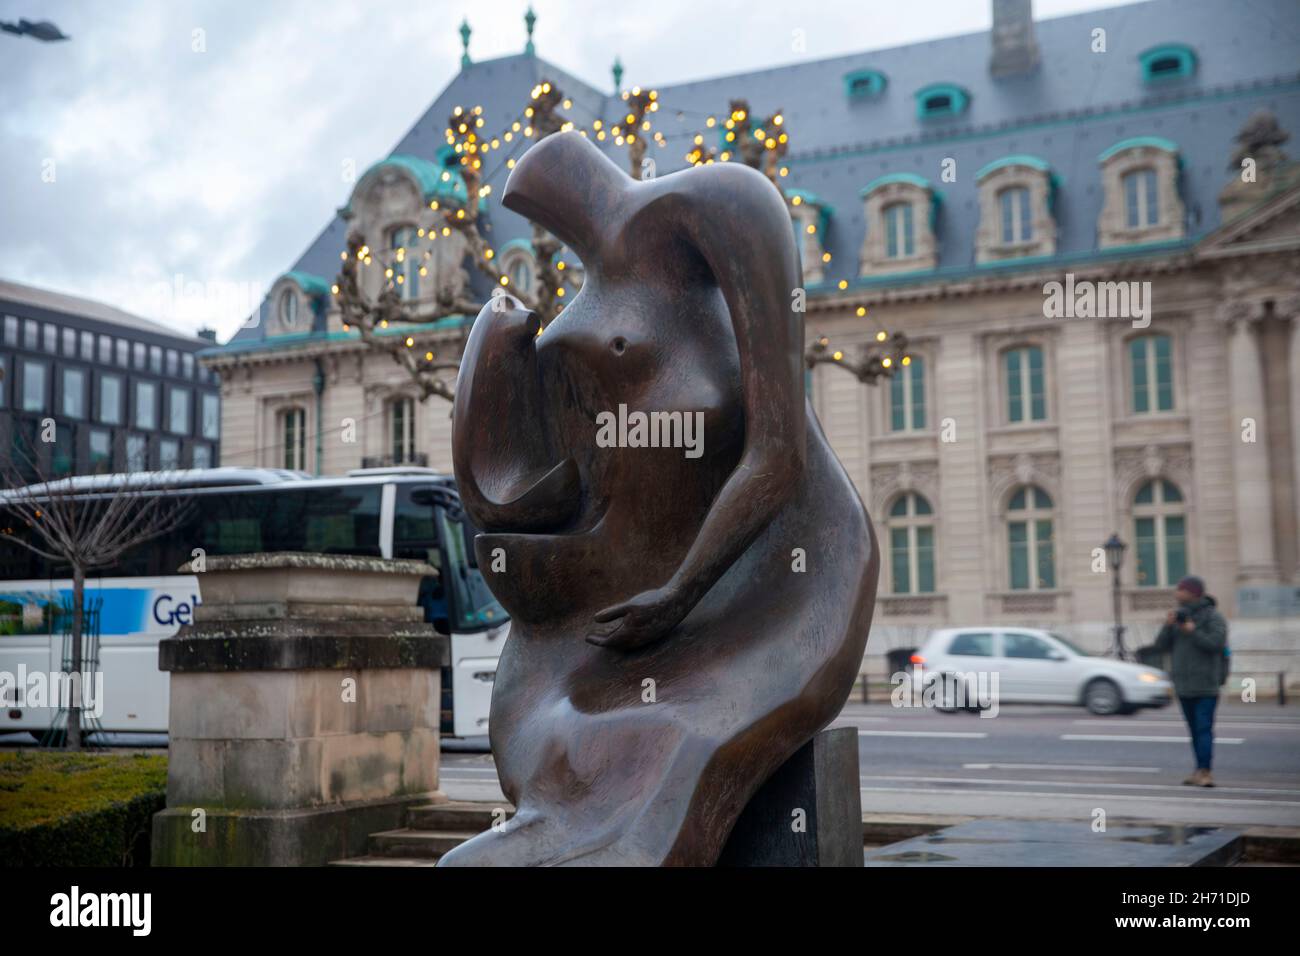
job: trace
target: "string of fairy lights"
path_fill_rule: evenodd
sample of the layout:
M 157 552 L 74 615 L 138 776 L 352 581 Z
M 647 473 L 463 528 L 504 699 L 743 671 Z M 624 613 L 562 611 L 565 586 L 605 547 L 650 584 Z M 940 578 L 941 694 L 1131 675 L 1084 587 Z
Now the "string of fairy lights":
M 744 101 L 734 100 L 728 113 L 716 114 L 682 108 L 672 111 L 678 121 L 703 120 L 703 128 L 670 133 L 655 128 L 651 118 L 663 108 L 658 91 L 634 86 L 620 94 L 626 110 L 615 119 L 595 118 L 585 125 L 566 118 L 556 110 L 572 111 L 574 103 L 545 79 L 531 88 L 526 107 L 491 135 L 482 132 L 487 125 L 482 105 L 455 108 L 443 136 L 459 159 L 461 182 L 467 185 L 464 205 L 430 199 L 429 210 L 449 218 L 440 226 L 415 226 L 415 243 L 403 242 L 379 258 L 387 287 L 400 290 L 406 281 L 405 266 L 413 253 L 419 258 L 418 276 L 427 277 L 435 241 L 452 235 L 453 225 L 466 227 L 465 218 L 477 219 L 475 209 L 467 213 L 469 183 L 477 183 L 475 200 L 485 200 L 494 192 L 491 180 L 513 169 L 519 154 L 535 139 L 554 132 L 575 130 L 585 137 L 624 148 L 652 143 L 661 151 L 677 140 L 690 140 L 683 160 L 694 167 L 742 158 L 767 172 L 774 183 L 791 175 L 789 166 L 780 161 L 788 151 L 790 139 L 783 111 L 755 120 Z M 903 353 L 907 340 L 896 332 L 892 338 L 902 344 L 895 354 L 863 358 L 882 374 L 893 374 L 897 366 L 911 365 L 911 357 Z M 828 340 L 821 336 L 813 342 L 809 359 L 849 364 L 842 350 L 830 350 Z M 358 249 L 358 264 L 372 266 L 376 252 L 367 244 Z M 498 254 L 484 236 L 483 258 L 492 263 Z M 879 327 L 874 342 L 883 345 L 891 342 L 891 334 Z M 805 204 L 805 198 L 797 192 L 786 196 L 793 208 Z M 506 158 L 485 171 L 484 167 L 490 157 L 504 152 Z M 443 183 L 451 183 L 454 171 L 449 167 L 440 173 Z M 512 277 L 500 272 L 497 282 L 509 289 Z M 563 281 L 553 292 L 561 300 L 568 294 Z M 862 305 L 854 307 L 857 318 L 867 318 L 868 309 Z M 832 254 L 824 249 L 821 254 L 823 264 L 832 262 Z M 562 258 L 555 265 L 562 274 L 568 266 Z M 718 150 L 707 144 L 710 136 L 716 134 Z M 840 279 L 836 287 L 846 292 L 849 281 Z M 804 227 L 810 234 L 817 231 L 816 222 Z M 414 337 L 407 336 L 404 345 L 414 348 Z M 388 329 L 389 322 L 381 320 L 378 327 Z M 331 289 L 338 296 L 337 283 Z

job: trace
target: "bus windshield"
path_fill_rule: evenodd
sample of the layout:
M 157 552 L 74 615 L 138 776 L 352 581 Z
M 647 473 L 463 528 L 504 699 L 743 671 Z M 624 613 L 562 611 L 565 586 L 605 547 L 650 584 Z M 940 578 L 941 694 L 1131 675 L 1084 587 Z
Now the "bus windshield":
M 456 629 L 472 629 L 504 623 L 508 616 L 488 588 L 478 568 L 471 566 L 466 547 L 463 521 L 451 516 L 445 508 L 437 508 L 442 540 L 448 556 L 449 567 L 444 569 L 444 578 L 452 592 Z

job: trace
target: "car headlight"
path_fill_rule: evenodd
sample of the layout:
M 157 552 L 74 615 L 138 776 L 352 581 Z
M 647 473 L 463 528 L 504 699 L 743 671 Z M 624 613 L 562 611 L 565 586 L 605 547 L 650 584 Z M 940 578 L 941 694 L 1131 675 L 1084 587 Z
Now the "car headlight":
M 1160 677 L 1158 674 L 1150 672 L 1141 672 L 1138 676 L 1139 681 L 1150 683 L 1156 683 L 1160 681 Z

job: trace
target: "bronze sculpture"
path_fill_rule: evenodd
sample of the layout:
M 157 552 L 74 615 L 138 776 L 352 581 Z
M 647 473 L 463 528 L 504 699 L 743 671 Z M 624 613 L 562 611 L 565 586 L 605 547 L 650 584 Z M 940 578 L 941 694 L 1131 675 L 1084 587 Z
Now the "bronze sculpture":
M 777 768 L 838 714 L 858 672 L 874 605 L 878 558 L 871 522 L 805 401 L 802 314 L 791 307 L 801 277 L 790 219 L 780 193 L 760 173 L 736 163 L 699 167 L 641 183 L 630 179 L 579 133 L 551 135 L 522 156 L 509 178 L 502 202 L 565 241 L 587 268 L 583 289 L 539 338 L 537 317 L 506 302 L 489 303 L 475 321 L 461 366 L 454 412 L 453 459 L 463 505 L 481 530 L 474 548 L 491 587 L 514 621 L 498 666 L 489 734 L 503 790 L 518 810 L 508 824 L 468 841 L 442 858 L 445 865 L 712 865 L 750 797 Z M 647 413 L 702 413 L 704 444 L 697 458 L 676 447 L 608 447 L 597 441 L 598 417 L 624 407 Z

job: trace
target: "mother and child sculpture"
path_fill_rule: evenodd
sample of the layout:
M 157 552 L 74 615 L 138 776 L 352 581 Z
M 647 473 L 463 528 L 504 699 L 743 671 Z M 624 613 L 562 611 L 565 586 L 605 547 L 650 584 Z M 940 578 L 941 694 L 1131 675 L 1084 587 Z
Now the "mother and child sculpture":
M 502 204 L 555 234 L 586 268 L 581 290 L 540 335 L 538 317 L 511 299 L 493 299 L 477 317 L 466 345 L 454 406 L 453 457 L 462 503 L 477 528 L 476 559 L 513 624 L 496 673 L 488 730 L 501 785 L 516 815 L 443 856 L 441 865 L 714 865 L 745 806 L 769 777 L 838 715 L 858 674 L 873 612 L 878 571 L 876 540 L 862 502 L 823 435 L 805 394 L 803 315 L 795 307 L 801 272 L 790 217 L 780 192 L 761 173 L 737 163 L 705 166 L 635 182 L 576 131 L 547 136 L 520 159 L 506 183 Z M 675 440 L 609 441 L 612 414 L 636 421 L 636 412 L 670 440 L 687 419 L 703 425 L 690 449 Z

